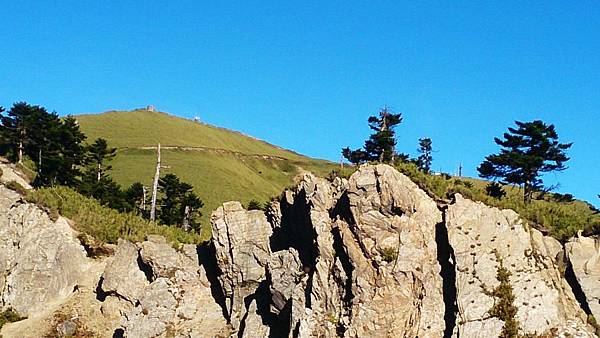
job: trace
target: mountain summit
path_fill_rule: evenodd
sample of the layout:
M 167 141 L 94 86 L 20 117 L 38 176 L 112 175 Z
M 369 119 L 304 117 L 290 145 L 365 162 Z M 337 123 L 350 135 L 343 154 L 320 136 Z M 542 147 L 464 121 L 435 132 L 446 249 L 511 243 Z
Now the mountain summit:
M 111 111 L 106 113 L 77 115 L 76 118 L 82 130 L 88 137 L 88 143 L 97 138 L 105 138 L 111 147 L 118 147 L 118 154 L 112 163 L 113 169 L 112 176 L 124 187 L 138 181 L 150 187 L 155 172 L 156 164 L 156 146 L 161 143 L 162 155 L 163 173 L 173 173 L 195 187 L 195 191 L 205 203 L 203 220 L 207 225 L 210 212 L 223 202 L 231 200 L 239 200 L 245 203 L 253 199 L 261 202 L 265 202 L 293 183 L 293 178 L 304 169 L 319 174 L 326 174 L 336 166 L 331 162 L 310 158 L 238 132 L 175 116 L 163 112 L 159 112 L 143 109 L 130 111 Z

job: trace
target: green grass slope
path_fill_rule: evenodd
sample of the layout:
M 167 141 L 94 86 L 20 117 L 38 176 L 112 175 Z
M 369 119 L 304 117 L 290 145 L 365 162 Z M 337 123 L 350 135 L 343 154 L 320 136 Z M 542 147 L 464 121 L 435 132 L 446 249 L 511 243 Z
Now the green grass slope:
M 100 114 L 89 114 L 76 116 L 82 129 L 91 140 L 101 136 L 110 141 L 113 147 L 123 148 L 154 146 L 159 142 L 164 146 L 194 147 L 229 151 L 249 155 L 269 155 L 287 159 L 304 161 L 309 159 L 303 156 L 237 132 L 186 119 L 160 112 L 152 112 L 145 110 L 135 110 L 133 111 L 113 111 Z
M 144 109 L 126 112 L 112 112 L 76 116 L 82 130 L 90 141 L 100 137 L 107 139 L 110 146 L 118 148 L 118 155 L 112 162 L 113 170 L 112 175 L 124 188 L 137 180 L 149 186 L 153 179 L 156 163 L 156 146 L 160 141 L 162 149 L 162 163 L 166 168 L 162 170 L 162 174 L 173 173 L 194 186 L 196 192 L 205 204 L 203 211 L 203 224 L 207 225 L 212 211 L 225 201 L 236 200 L 246 203 L 252 199 L 265 202 L 282 191 L 284 187 L 291 185 L 295 176 L 303 169 L 323 176 L 337 166 L 331 162 L 309 158 L 237 132 L 200 123 L 159 112 L 151 112 Z

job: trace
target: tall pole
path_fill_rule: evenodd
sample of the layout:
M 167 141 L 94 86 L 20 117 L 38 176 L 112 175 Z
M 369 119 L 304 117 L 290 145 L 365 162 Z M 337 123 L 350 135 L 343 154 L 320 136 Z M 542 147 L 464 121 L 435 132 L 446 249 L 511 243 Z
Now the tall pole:
M 152 199 L 151 203 L 150 218 L 151 221 L 155 221 L 156 217 L 156 204 L 158 185 L 160 175 L 161 161 L 161 147 L 159 142 L 157 149 L 157 162 L 156 171 L 153 184 Z

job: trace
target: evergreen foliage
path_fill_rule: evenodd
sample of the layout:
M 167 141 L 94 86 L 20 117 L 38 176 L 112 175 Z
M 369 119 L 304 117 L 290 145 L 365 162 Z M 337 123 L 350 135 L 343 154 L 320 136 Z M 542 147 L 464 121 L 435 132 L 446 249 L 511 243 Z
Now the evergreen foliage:
M 148 215 L 145 207 L 147 203 L 146 203 L 143 184 L 139 182 L 135 182 L 126 189 L 124 193 L 126 199 L 133 207 L 138 213 L 144 217 L 148 217 Z
M 488 196 L 498 199 L 500 199 L 506 196 L 506 192 L 503 189 L 502 185 L 496 182 L 490 182 L 486 187 L 486 192 Z
M 503 265 L 502 259 L 498 257 L 498 265 L 496 279 L 501 283 L 488 294 L 496 299 L 496 300 L 493 306 L 489 311 L 490 316 L 495 317 L 503 321 L 504 325 L 498 338 L 515 338 L 519 337 L 519 323 L 516 319 L 516 316 L 518 309 L 514 304 L 515 297 L 510 280 L 511 273 Z
M 420 169 L 429 174 L 431 168 L 432 158 L 432 142 L 430 138 L 420 138 L 419 141 L 419 147 L 417 150 L 420 154 L 417 159 L 417 164 Z
M 350 162 L 354 164 L 358 164 L 370 161 L 377 161 L 381 163 L 393 163 L 396 154 L 395 150 L 396 142 L 394 128 L 403 121 L 400 113 L 394 113 L 386 107 L 380 110 L 378 116 L 370 116 L 368 119 L 369 126 L 374 132 L 364 144 L 364 150 L 360 149 L 352 150 L 347 147 L 342 150 L 342 155 Z
M 74 118 L 68 117 L 61 120 L 56 113 L 49 113 L 42 107 L 21 102 L 14 104 L 10 110 L 0 116 L 0 137 L 3 143 L 2 152 L 15 162 L 22 163 L 25 157 L 29 158 L 37 165 L 37 173 L 34 182 L 34 186 L 47 186 L 55 184 L 74 186 L 79 174 L 79 166 L 83 161 L 85 150 L 82 144 L 86 136 L 81 132 Z
M 51 216 L 60 214 L 70 219 L 74 228 L 78 231 L 85 233 L 102 242 L 117 244 L 119 237 L 134 242 L 143 241 L 151 234 L 162 235 L 175 246 L 185 243 L 201 243 L 211 237 L 209 232 L 200 233 L 193 231 L 185 231 L 180 228 L 160 225 L 143 218 L 133 213 L 123 213 L 102 205 L 96 200 L 82 195 L 71 188 L 60 186 L 29 190 L 26 197 L 29 202 L 36 204 L 48 212 Z
M 249 201 L 247 206 L 246 209 L 249 210 L 262 210 L 263 208 L 261 204 L 261 203 L 254 199 Z
M 111 170 L 113 166 L 105 165 L 105 161 L 109 161 L 113 159 L 116 155 L 116 148 L 109 148 L 106 140 L 102 138 L 98 138 L 91 144 L 87 148 L 87 153 L 85 161 L 85 164 L 92 167 L 90 169 L 95 171 L 97 179 L 99 182 L 103 173 Z
M 571 147 L 572 143 L 563 144 L 558 142 L 558 135 L 553 124 L 547 125 L 539 119 L 531 122 L 523 122 L 515 121 L 518 128 L 508 128 L 509 132 L 503 134 L 503 139 L 495 138 L 495 143 L 503 147 L 499 154 L 488 155 L 485 160 L 478 168 L 479 176 L 488 179 L 495 179 L 500 178 L 502 183 L 523 185 L 524 191 L 524 201 L 530 204 L 533 191 L 543 188 L 543 182 L 540 176 L 542 172 L 561 171 L 567 168 L 564 163 L 570 159 L 564 152 Z
M 161 223 L 168 225 L 175 225 L 180 226 L 187 230 L 190 229 L 197 229 L 200 225 L 198 219 L 201 215 L 200 209 L 203 205 L 203 203 L 192 190 L 193 188 L 190 184 L 183 182 L 174 174 L 168 174 L 159 179 L 159 190 L 162 195 L 159 201 L 160 207 L 158 213 L 158 218 Z
M 127 212 L 133 210 L 134 206 L 127 198 L 126 194 L 108 173 L 113 168 L 104 162 L 112 160 L 116 155 L 116 148 L 109 148 L 106 140 L 100 138 L 86 147 L 87 151 L 83 162 L 85 169 L 81 176 L 77 189 L 83 195 L 97 199 L 100 203 L 116 210 Z

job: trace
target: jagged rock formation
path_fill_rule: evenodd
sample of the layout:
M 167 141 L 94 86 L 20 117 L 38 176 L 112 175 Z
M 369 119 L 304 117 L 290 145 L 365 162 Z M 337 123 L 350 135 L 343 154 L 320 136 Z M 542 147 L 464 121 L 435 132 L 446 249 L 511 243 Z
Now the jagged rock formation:
M 248 308 L 251 302 L 257 302 L 246 298 L 254 294 L 266 275 L 265 269 L 270 255 L 269 239 L 271 234 L 271 228 L 264 213 L 258 210 L 246 211 L 239 202 L 229 202 L 218 208 L 213 214 L 211 219 L 213 239 L 217 264 L 222 273 L 219 277 L 223 293 L 226 298 L 226 309 L 228 318 L 235 329 L 239 328 L 243 318 L 248 316 Z M 255 316 L 250 318 L 256 320 Z
M 174 250 L 161 236 L 149 236 L 149 240 L 136 245 L 124 241 L 120 241 L 113 259 L 108 263 L 102 277 L 102 282 L 99 287 L 104 295 L 106 306 L 102 308 L 107 312 L 118 310 L 121 315 L 120 329 L 128 337 L 158 337 L 168 335 L 179 337 L 190 337 L 193 333 L 208 332 L 224 335 L 229 331 L 220 308 L 211 295 L 210 284 L 202 267 L 200 266 L 196 249 L 194 245 L 184 245 L 181 253 Z
M 31 204 L 21 202 L 20 195 L 0 185 L 0 194 L 2 198 L 0 204 L 0 260 L 0 304 L 2 308 L 11 307 L 23 315 L 29 316 L 45 310 L 50 305 L 64 301 L 73 291 L 76 286 L 83 279 L 83 275 L 90 267 L 86 260 L 86 253 L 84 249 L 76 238 L 66 219 L 61 217 L 53 222 L 44 211 Z
M 347 179 L 336 178 L 333 182 L 304 173 L 295 189 L 286 191 L 265 211 L 247 211 L 237 202 L 226 202 L 212 214 L 213 242 L 202 246 L 186 245 L 176 250 L 160 236 L 149 236 L 145 242 L 135 243 L 119 240 L 108 257 L 89 258 L 66 219 L 51 220 L 42 210 L 22 200 L 19 195 L 0 185 L 0 308 L 12 307 L 31 318 L 5 326 L 0 333 L 5 337 L 58 336 L 62 334 L 111 337 L 495 337 L 505 323 L 488 313 L 497 300 L 488 292 L 498 285 L 496 276 L 500 262 L 509 272 L 522 333 L 542 333 L 552 336 L 595 337 L 585 325 L 586 313 L 598 312 L 598 240 L 580 237 L 567 244 L 568 270 L 574 277 L 563 277 L 565 253 L 560 243 L 527 226 L 514 212 L 492 208 L 465 199 L 458 194 L 450 205 L 439 205 L 405 176 L 386 165 L 365 165 Z M 574 295 L 572 288 L 578 287 L 583 297 Z
M 489 311 L 497 300 L 489 292 L 499 284 L 496 276 L 501 260 L 504 267 L 511 273 L 510 281 L 515 297 L 514 304 L 518 309 L 516 317 L 525 333 L 545 333 L 570 320 L 576 320 L 583 326 L 585 315 L 579 306 L 568 284 L 559 271 L 559 266 L 562 262 L 562 245 L 551 237 L 543 236 L 538 230 L 528 227 L 513 210 L 501 210 L 468 200 L 457 194 L 454 203 L 449 206 L 446 215 L 449 243 L 453 249 L 455 262 L 458 313 L 457 322 L 457 332 L 459 337 L 497 337 L 503 326 L 503 321 L 489 315 Z
M 271 246 L 272 255 L 264 271 L 268 278 L 252 281 L 256 283 L 267 282 L 269 286 L 273 325 L 279 334 L 304 337 L 321 336 L 372 337 L 389 336 L 437 337 L 444 331 L 442 288 L 439 265 L 436 259 L 435 226 L 441 219 L 441 214 L 433 201 L 412 182 L 388 166 L 365 166 L 347 182 L 339 179 L 332 183 L 309 174 L 304 175 L 296 190 L 283 193 L 280 204 L 275 204 L 269 214 L 273 231 Z M 230 206 L 226 205 L 213 214 L 213 228 L 216 248 L 229 248 L 220 241 L 222 224 L 233 224 L 228 233 L 243 234 L 250 243 L 264 243 L 264 230 L 256 240 L 250 234 L 239 231 L 240 224 L 250 223 L 244 221 L 230 222 L 242 211 L 234 207 L 231 216 L 224 211 Z M 218 262 L 239 261 L 235 254 Z M 262 262 L 251 262 L 252 267 L 263 266 Z M 223 272 L 230 268 L 226 265 L 220 266 Z M 224 286 L 224 293 L 228 294 L 230 287 Z M 243 323 L 237 327 L 242 329 L 246 327 Z M 394 257 L 383 257 L 386 253 Z M 270 315 L 262 313 L 263 318 Z
M 597 320 L 600 319 L 600 239 L 578 236 L 570 241 L 565 245 L 567 256 L 571 267 L 578 284 L 581 288 L 581 300 L 584 304 L 588 313 L 593 315 Z

